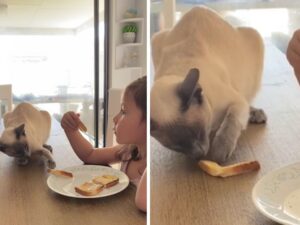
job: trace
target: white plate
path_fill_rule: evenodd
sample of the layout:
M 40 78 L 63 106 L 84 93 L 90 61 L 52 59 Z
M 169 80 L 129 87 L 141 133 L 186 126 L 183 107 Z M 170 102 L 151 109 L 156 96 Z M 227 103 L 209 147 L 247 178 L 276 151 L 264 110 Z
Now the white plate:
M 50 174 L 47 180 L 48 187 L 55 192 L 62 195 L 77 198 L 98 198 L 113 195 L 120 192 L 126 188 L 129 183 L 129 179 L 126 174 L 121 171 L 114 169 L 110 167 L 103 166 L 87 165 L 82 165 L 78 166 L 70 167 L 63 169 L 64 170 L 73 173 L 73 178 L 68 178 L 57 176 Z M 84 182 L 91 181 L 95 177 L 102 175 L 114 175 L 119 177 L 119 183 L 112 187 L 103 189 L 99 194 L 92 196 L 84 196 L 77 193 L 74 188 L 79 185 L 83 184 Z
M 291 225 L 300 224 L 300 163 L 296 163 L 279 169 L 271 172 L 258 181 L 254 187 L 252 193 L 252 198 L 254 203 L 258 210 L 271 219 L 279 223 Z

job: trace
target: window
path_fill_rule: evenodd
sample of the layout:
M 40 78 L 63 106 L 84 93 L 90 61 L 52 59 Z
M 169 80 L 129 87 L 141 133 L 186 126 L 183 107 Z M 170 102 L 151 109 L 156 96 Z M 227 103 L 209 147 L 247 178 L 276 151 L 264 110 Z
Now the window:
M 0 84 L 12 84 L 14 104 L 26 101 L 50 112 L 53 118 L 59 122 L 64 113 L 71 110 L 80 113 L 80 117 L 88 129 L 88 137 L 90 141 L 94 141 L 94 132 L 95 128 L 94 113 L 95 84 L 94 75 L 95 62 L 94 53 L 94 1 L 79 0 L 69 1 L 65 0 L 59 1 L 28 1 L 13 1 L 0 5 Z M 103 116 L 104 84 L 104 0 L 99 2 L 99 104 L 99 133 L 98 138 L 101 145 L 103 138 Z

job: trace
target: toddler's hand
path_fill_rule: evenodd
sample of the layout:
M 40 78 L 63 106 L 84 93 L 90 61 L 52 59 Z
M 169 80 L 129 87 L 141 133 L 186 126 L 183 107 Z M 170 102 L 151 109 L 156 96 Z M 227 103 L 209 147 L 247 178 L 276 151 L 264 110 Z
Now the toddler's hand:
M 287 58 L 290 64 L 293 66 L 295 74 L 297 78 L 299 83 L 300 83 L 300 29 L 299 28 L 294 34 L 290 42 L 289 43 L 287 51 Z
M 63 129 L 67 132 L 73 131 L 77 131 L 79 127 L 80 121 L 79 116 L 80 115 L 72 111 L 69 111 L 63 115 L 63 117 L 61 121 L 61 125 Z

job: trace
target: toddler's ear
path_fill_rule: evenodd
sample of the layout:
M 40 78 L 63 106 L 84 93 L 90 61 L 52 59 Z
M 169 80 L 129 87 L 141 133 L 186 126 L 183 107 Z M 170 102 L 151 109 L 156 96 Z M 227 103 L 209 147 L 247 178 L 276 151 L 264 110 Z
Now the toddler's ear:
M 25 136 L 25 131 L 24 127 L 25 129 L 25 124 L 24 123 L 20 125 L 21 126 L 16 127 L 14 131 L 15 131 L 16 137 L 18 139 L 20 139 L 21 136 Z

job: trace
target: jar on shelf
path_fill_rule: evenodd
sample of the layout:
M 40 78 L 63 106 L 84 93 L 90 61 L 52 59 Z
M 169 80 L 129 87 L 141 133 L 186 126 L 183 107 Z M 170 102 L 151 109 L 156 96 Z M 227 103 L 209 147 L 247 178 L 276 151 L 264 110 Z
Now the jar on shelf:
M 137 51 L 131 51 L 130 53 L 130 57 L 129 66 L 132 67 L 137 67 L 139 63 L 138 62 L 138 56 L 139 58 L 138 53 Z
M 127 49 L 124 53 L 123 58 L 123 67 L 138 67 L 139 65 L 139 55 L 137 50 L 130 49 L 132 50 Z
M 133 18 L 137 17 L 138 11 L 136 8 L 129 8 L 125 11 L 124 16 L 125 19 Z

